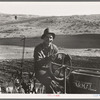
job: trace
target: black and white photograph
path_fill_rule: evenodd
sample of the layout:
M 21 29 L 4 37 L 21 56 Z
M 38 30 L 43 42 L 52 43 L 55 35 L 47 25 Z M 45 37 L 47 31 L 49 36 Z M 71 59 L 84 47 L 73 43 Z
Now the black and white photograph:
M 23 95 L 27 94 L 32 97 L 39 95 L 44 95 L 47 97 L 66 97 L 70 95 L 77 94 L 81 97 L 83 97 L 79 94 L 87 94 L 93 97 L 100 97 L 100 39 L 100 2 L 42 2 L 29 2 L 27 1 L 23 2 L 14 2 L 0 2 L 0 98 L 4 94 L 23 94 Z

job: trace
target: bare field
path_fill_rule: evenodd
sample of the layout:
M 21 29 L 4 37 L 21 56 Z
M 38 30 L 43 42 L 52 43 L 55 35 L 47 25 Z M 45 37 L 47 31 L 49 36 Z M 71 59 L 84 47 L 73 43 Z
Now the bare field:
M 1 60 L 10 59 L 21 59 L 22 57 L 23 47 L 17 46 L 12 46 L 4 45 L 0 45 L 0 58 Z M 27 58 L 32 58 L 33 56 L 33 52 L 34 48 L 32 47 L 28 48 L 30 47 L 26 47 L 25 50 L 25 52 L 24 57 Z
M 0 60 L 11 59 L 21 59 L 22 57 L 23 47 L 18 46 L 14 46 L 0 45 Z M 63 48 L 59 47 L 59 52 L 60 52 L 74 56 L 80 56 L 95 57 L 100 57 L 100 49 L 98 48 L 91 48 L 79 49 L 75 49 Z M 33 58 L 34 48 L 35 47 L 25 47 L 24 58 L 26 58 L 24 59 Z

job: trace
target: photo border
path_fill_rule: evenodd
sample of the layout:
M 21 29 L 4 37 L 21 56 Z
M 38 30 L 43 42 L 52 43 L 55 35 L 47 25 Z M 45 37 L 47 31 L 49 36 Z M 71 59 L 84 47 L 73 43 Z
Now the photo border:
M 100 0 L 0 0 L 0 2 L 100 2 Z M 97 97 L 100 97 L 100 95 L 99 94 L 95 94 L 95 98 L 85 98 L 87 99 L 79 98 L 75 99 L 77 98 L 74 99 L 66 98 L 61 99 L 61 98 L 51 98 L 51 99 L 45 98 L 38 99 L 36 98 L 30 98 L 26 99 L 22 98 L 23 99 L 18 98 L 14 97 L 16 98 L 0 98 L 0 100 L 45 100 L 43 99 L 48 100 L 53 100 L 53 99 L 56 100 L 60 99 L 60 100 L 93 100 L 100 99 L 100 98 Z M 25 95 L 27 95 L 26 93 Z M 5 95 L 4 94 L 4 96 L 5 96 Z

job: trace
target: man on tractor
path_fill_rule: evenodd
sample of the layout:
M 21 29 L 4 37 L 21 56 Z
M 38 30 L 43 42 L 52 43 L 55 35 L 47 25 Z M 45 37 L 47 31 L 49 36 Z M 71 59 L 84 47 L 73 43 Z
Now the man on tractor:
M 41 39 L 43 39 L 43 42 L 36 46 L 34 52 L 34 53 L 35 69 L 34 67 L 35 71 L 35 75 L 39 82 L 43 84 L 46 88 L 46 93 L 53 93 L 52 89 L 50 88 L 51 80 L 52 82 L 51 75 L 51 74 L 49 70 L 50 64 L 50 63 L 56 54 L 57 54 L 58 50 L 57 46 L 52 43 L 55 38 L 55 34 L 51 32 L 50 33 L 48 28 L 47 27 L 44 31 L 43 36 L 42 34 Z

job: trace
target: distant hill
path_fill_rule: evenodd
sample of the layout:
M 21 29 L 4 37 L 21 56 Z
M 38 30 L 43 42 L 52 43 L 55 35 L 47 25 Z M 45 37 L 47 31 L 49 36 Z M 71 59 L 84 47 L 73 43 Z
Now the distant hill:
M 51 17 L 43 16 L 27 15 L 19 15 L 21 14 L 17 15 L 13 14 L 14 15 L 8 14 L 4 14 L 0 13 L 0 37 L 20 37 L 20 35 L 25 35 L 27 37 L 31 37 L 40 36 L 43 32 L 44 29 L 48 27 L 50 28 L 50 31 L 54 32 L 58 35 L 69 35 L 86 34 L 100 34 L 100 14 L 94 15 L 81 15 L 65 16 L 49 16 Z M 17 16 L 17 19 L 15 19 L 15 16 Z

